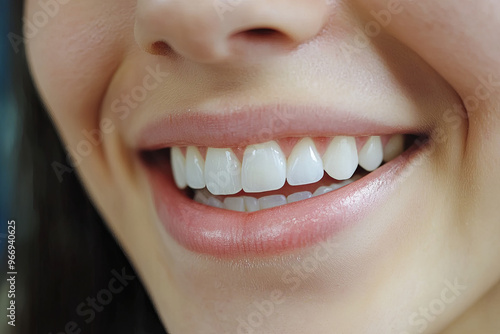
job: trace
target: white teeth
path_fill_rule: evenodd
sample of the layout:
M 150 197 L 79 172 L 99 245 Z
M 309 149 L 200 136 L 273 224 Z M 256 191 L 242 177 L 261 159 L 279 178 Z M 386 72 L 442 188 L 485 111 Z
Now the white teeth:
M 299 192 L 292 194 L 287 197 L 283 195 L 275 195 L 265 196 L 258 199 L 253 197 L 246 196 L 234 197 L 226 197 L 223 202 L 219 198 L 215 197 L 205 189 L 195 191 L 194 200 L 198 202 L 209 206 L 242 212 L 253 212 L 261 210 L 273 208 L 279 206 L 304 200 L 327 193 L 354 182 L 354 176 L 353 179 L 347 180 L 339 183 L 335 183 L 330 186 L 320 186 L 313 194 L 307 191 Z
M 244 200 L 246 211 L 250 212 L 254 212 L 260 210 L 258 199 L 251 197 L 246 196 L 245 195 Z
M 204 194 L 203 192 L 199 191 L 198 190 L 195 194 L 194 199 L 196 202 L 207 205 L 209 197 Z
M 238 159 L 231 149 L 226 149 L 208 148 L 205 163 L 205 180 L 208 190 L 215 195 L 228 195 L 237 193 L 242 190 L 241 181 L 241 165 Z
M 313 194 L 312 197 L 319 196 L 325 194 L 334 190 L 333 188 L 325 186 L 321 186 L 323 187 L 319 187 Z
M 288 159 L 287 166 L 287 182 L 291 185 L 303 185 L 317 182 L 323 177 L 324 173 L 322 160 L 312 139 L 307 137 L 298 142 L 293 149 Z
M 210 206 L 220 208 L 224 208 L 224 205 L 221 201 L 214 197 L 209 197 L 208 202 L 207 200 L 207 205 Z
M 201 189 L 205 187 L 204 165 L 204 161 L 197 147 L 189 146 L 186 153 L 186 178 L 187 184 L 190 188 L 195 189 Z
M 395 135 L 391 137 L 384 148 L 384 152 L 383 159 L 386 163 L 392 160 L 403 153 L 404 149 L 404 136 L 400 134 L 401 135 Z
M 360 151 L 359 154 L 359 165 L 367 171 L 372 171 L 379 167 L 382 162 L 383 158 L 383 149 L 381 140 L 379 136 L 371 136 Z
M 377 136 L 369 137 L 361 150 L 357 152 L 355 137 L 341 136 L 333 137 L 321 159 L 312 137 L 304 137 L 293 148 L 287 161 L 283 152 L 276 141 L 248 146 L 244 151 L 242 164 L 231 148 L 207 148 L 205 160 L 197 147 L 187 146 L 185 157 L 179 147 L 172 147 L 170 152 L 173 177 L 178 188 L 182 189 L 187 186 L 196 190 L 194 200 L 203 204 L 243 212 L 252 212 L 302 200 L 321 195 L 340 188 L 359 179 L 361 175 L 354 175 L 358 165 L 370 172 L 379 167 L 383 160 L 387 162 L 403 153 L 405 139 L 403 135 L 393 135 L 383 149 L 381 138 Z M 315 183 L 322 179 L 325 171 L 333 178 L 340 181 L 327 186 L 321 186 L 313 193 L 306 191 L 297 192 L 286 197 L 282 195 L 274 195 L 257 198 L 247 196 L 220 198 L 215 195 L 233 195 L 243 190 L 248 193 L 256 193 L 277 190 L 284 186 L 286 180 L 292 186 Z
M 287 197 L 287 203 L 291 203 L 299 201 L 306 199 L 313 197 L 312 196 L 311 192 L 307 191 L 302 191 L 304 192 L 299 192 L 292 194 Z
M 266 196 L 259 199 L 259 203 L 260 209 L 267 209 L 287 204 L 286 196 L 282 195 L 269 195 L 271 196 Z
M 243 197 L 228 197 L 224 199 L 224 205 L 226 209 L 236 211 L 245 212 L 245 205 Z
M 261 192 L 279 189 L 285 184 L 286 176 L 286 159 L 279 145 L 274 140 L 266 143 L 248 146 L 244 153 L 242 168 L 242 187 L 245 192 Z
M 178 188 L 183 189 L 187 186 L 186 180 L 186 162 L 184 157 L 179 147 L 172 147 L 171 152 L 171 161 L 173 176 L 176 184 Z
M 358 156 L 355 138 L 343 136 L 336 136 L 330 143 L 323 157 L 323 161 L 325 170 L 331 177 L 340 180 L 345 180 L 350 178 L 354 173 L 358 165 Z

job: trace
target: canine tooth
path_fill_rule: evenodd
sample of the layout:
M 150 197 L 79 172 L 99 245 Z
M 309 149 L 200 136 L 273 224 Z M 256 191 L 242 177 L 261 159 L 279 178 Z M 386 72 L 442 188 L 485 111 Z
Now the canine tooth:
M 271 196 L 266 196 L 259 199 L 259 203 L 260 209 L 266 209 L 271 208 L 282 205 L 287 204 L 286 196 L 282 195 L 269 195 Z
M 244 153 L 242 168 L 242 187 L 247 192 L 261 192 L 275 190 L 280 188 L 284 185 L 286 178 L 286 159 L 279 145 L 274 140 L 266 143 L 248 146 Z
M 403 153 L 404 149 L 404 136 L 400 134 L 391 137 L 384 148 L 383 161 L 388 162 L 392 160 Z
M 207 205 L 210 206 L 220 208 L 224 208 L 224 206 L 222 202 L 216 198 L 211 196 L 211 197 L 208 198 Z
M 238 159 L 231 149 L 208 148 L 205 163 L 205 180 L 207 188 L 213 195 L 229 195 L 237 193 L 242 190 L 241 181 L 241 165 Z
M 325 194 L 334 190 L 333 188 L 325 186 L 321 186 L 313 193 L 313 197 Z
M 367 171 L 372 171 L 379 167 L 382 162 L 383 158 L 383 150 L 381 140 L 379 136 L 371 136 L 360 151 L 359 154 L 359 165 Z
M 243 197 L 228 197 L 224 199 L 224 205 L 226 209 L 236 211 L 245 212 L 245 205 Z
M 207 205 L 208 201 L 208 197 L 202 192 L 200 191 L 196 191 L 194 198 L 195 201 L 199 203 Z
M 189 146 L 186 153 L 186 181 L 188 186 L 193 189 L 203 189 L 205 186 L 204 165 L 204 161 L 197 147 Z
M 244 200 L 246 211 L 250 212 L 254 212 L 259 210 L 260 208 L 259 203 L 257 198 L 246 196 L 245 195 Z
M 307 199 L 312 197 L 312 193 L 308 191 L 302 191 L 304 192 L 299 192 L 292 194 L 287 197 L 287 203 L 291 203 Z
M 303 185 L 317 182 L 323 177 L 324 173 L 322 160 L 312 139 L 307 137 L 298 142 L 293 149 L 288 159 L 287 166 L 287 182 L 291 185 Z
M 340 180 L 345 180 L 350 178 L 354 173 L 358 165 L 358 156 L 355 138 L 344 136 L 336 136 L 330 143 L 323 157 L 323 162 L 325 170 L 331 177 Z
M 186 162 L 184 157 L 179 147 L 172 147 L 170 152 L 171 154 L 171 163 L 173 175 L 176 184 L 178 188 L 183 189 L 187 186 L 186 179 Z

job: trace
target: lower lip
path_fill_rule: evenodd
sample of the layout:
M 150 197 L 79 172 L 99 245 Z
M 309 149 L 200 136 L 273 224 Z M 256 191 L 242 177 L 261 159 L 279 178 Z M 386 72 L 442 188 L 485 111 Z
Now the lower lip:
M 221 258 L 229 258 L 245 256 L 268 256 L 311 246 L 334 236 L 359 222 L 378 207 L 382 202 L 387 201 L 404 175 L 404 171 L 418 155 L 424 151 L 426 145 L 414 145 L 400 156 L 357 181 L 330 193 L 295 203 L 251 213 L 243 213 L 210 207 L 196 202 L 189 198 L 176 187 L 169 171 L 160 171 L 156 168 L 147 167 L 148 174 L 154 198 L 157 215 L 169 234 L 180 244 L 188 250 Z

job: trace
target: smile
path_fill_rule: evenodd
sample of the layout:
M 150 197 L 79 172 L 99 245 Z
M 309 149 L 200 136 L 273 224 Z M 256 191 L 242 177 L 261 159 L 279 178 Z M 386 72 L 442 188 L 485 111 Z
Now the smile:
M 243 212 L 253 212 L 303 200 L 333 191 L 351 183 L 360 178 L 363 172 L 355 173 L 359 165 L 364 171 L 371 172 L 380 166 L 383 161 L 388 162 L 403 153 L 405 139 L 403 135 L 395 135 L 385 139 L 385 146 L 380 136 L 359 138 L 340 136 L 332 138 L 291 138 L 247 146 L 244 150 L 225 148 L 199 148 L 192 146 L 181 148 L 173 146 L 170 150 L 170 160 L 175 182 L 178 188 L 194 190 L 194 200 L 205 205 Z M 298 191 L 297 186 L 311 185 Z M 267 191 L 276 193 L 264 196 Z M 239 158 L 235 151 L 242 154 Z M 287 156 L 284 152 L 291 151 Z
M 206 117 L 195 115 L 191 124 L 175 125 L 176 119 L 156 123 L 144 131 L 141 140 L 140 155 L 148 175 L 158 217 L 170 235 L 185 247 L 193 251 L 221 257 L 247 255 L 268 255 L 308 246 L 328 238 L 363 218 L 380 203 L 389 199 L 403 170 L 414 157 L 425 149 L 426 136 L 409 131 L 405 134 L 396 132 L 395 127 L 366 123 L 359 123 L 355 134 L 341 133 L 326 135 L 328 131 L 339 132 L 315 125 L 316 137 L 307 121 L 301 122 L 302 129 L 294 129 L 295 135 L 284 127 L 273 128 L 272 140 L 257 142 L 251 137 L 226 136 L 231 126 L 223 116 L 207 123 Z M 203 121 L 210 126 L 200 130 L 198 135 L 189 135 Z M 228 126 L 225 133 L 216 131 L 224 123 Z M 198 145 L 204 132 L 206 145 Z M 183 117 L 181 122 L 189 122 L 189 117 Z

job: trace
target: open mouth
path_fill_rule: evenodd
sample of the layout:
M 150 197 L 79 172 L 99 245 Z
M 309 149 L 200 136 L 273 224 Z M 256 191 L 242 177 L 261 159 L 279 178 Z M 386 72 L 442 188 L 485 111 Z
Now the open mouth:
M 137 150 L 148 181 L 159 223 L 168 235 L 188 250 L 221 258 L 247 256 L 268 256 L 311 246 L 337 235 L 381 210 L 385 202 L 395 198 L 397 187 L 406 177 L 404 172 L 413 160 L 427 149 L 428 130 L 421 125 L 381 123 L 373 120 L 356 119 L 356 114 L 322 108 L 282 107 L 268 107 L 229 113 L 179 113 L 156 121 L 143 129 L 137 140 Z
M 151 167 L 160 169 L 163 173 L 171 173 L 178 189 L 183 190 L 186 197 L 206 206 L 241 212 L 254 212 L 310 199 L 342 188 L 358 180 L 399 156 L 414 143 L 417 136 L 397 134 L 393 135 L 355 137 L 351 136 L 286 138 L 235 148 L 219 148 L 190 146 L 184 147 L 177 146 L 143 152 L 143 158 Z M 165 169 L 165 164 L 170 164 L 170 169 Z

